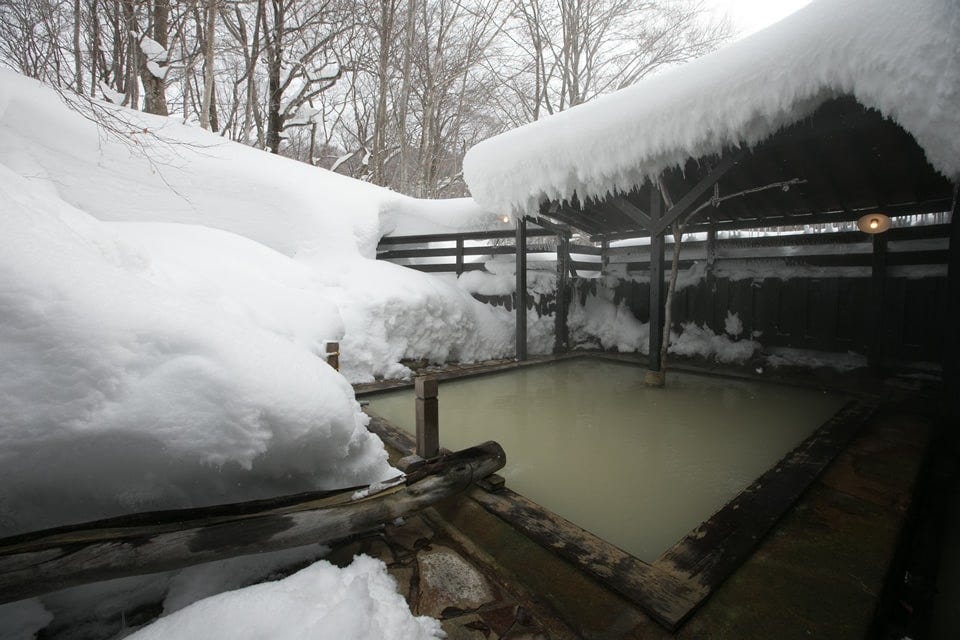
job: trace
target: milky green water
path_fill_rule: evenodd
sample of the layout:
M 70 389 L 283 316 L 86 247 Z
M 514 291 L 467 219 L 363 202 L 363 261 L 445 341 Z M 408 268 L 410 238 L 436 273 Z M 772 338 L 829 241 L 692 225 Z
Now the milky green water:
M 507 451 L 507 465 L 501 472 L 510 488 L 649 563 L 733 498 L 826 421 L 847 401 L 843 396 L 790 387 L 671 372 L 665 389 L 649 389 L 642 386 L 642 367 L 600 360 L 580 359 L 439 383 L 440 443 L 453 451 L 494 439 Z M 368 396 L 371 411 L 412 432 L 415 428 L 413 390 Z

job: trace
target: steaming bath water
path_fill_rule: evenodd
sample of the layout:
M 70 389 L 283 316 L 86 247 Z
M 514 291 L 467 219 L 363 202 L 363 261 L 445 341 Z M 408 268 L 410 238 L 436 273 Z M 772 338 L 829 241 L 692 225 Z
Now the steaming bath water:
M 502 472 L 508 487 L 645 561 L 651 562 L 776 463 L 844 405 L 844 396 L 790 387 L 670 371 L 666 389 L 648 389 L 641 385 L 645 369 L 631 365 L 592 359 L 580 359 L 439 383 L 440 445 L 455 451 L 490 439 L 500 442 L 507 453 L 507 466 Z M 412 432 L 415 428 L 413 391 L 406 390 L 369 396 L 371 411 Z

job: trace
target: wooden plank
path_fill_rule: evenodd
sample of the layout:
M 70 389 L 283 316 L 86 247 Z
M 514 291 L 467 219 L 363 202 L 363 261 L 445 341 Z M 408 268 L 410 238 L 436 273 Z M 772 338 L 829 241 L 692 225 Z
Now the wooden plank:
M 515 278 L 516 308 L 515 312 L 516 324 L 516 359 L 522 361 L 527 359 L 527 295 L 526 250 L 527 232 L 525 219 L 521 217 L 516 220 L 515 245 L 515 265 L 516 269 Z
M 464 269 L 464 240 L 459 238 L 456 242 L 456 256 L 455 254 L 456 273 L 459 275 L 463 273 Z
M 576 254 L 580 254 L 598 256 L 603 256 L 603 251 L 602 247 L 597 247 L 586 245 L 568 243 L 569 253 Z
M 703 600 L 707 594 L 696 582 L 687 581 L 682 574 L 649 565 L 507 488 L 495 494 L 479 491 L 472 492 L 471 497 L 489 511 L 499 516 L 526 535 L 554 553 L 584 570 L 607 586 L 637 605 L 657 621 L 672 630 L 677 628 L 682 622 Z
M 860 402 L 851 402 L 778 463 L 708 520 L 695 529 L 652 564 L 665 572 L 682 576 L 711 593 L 745 560 L 766 534 L 852 438 L 876 409 L 873 405 Z
M 396 479 L 396 483 L 387 487 L 356 487 L 334 492 L 312 492 L 265 500 L 203 508 L 145 513 L 29 533 L 0 540 L 0 603 L 14 601 L 81 584 L 127 576 L 166 571 L 220 559 L 340 539 L 359 533 L 426 507 L 469 487 L 473 482 L 502 468 L 507 458 L 499 445 L 491 442 L 431 461 Z
M 515 235 L 513 230 L 508 228 L 500 230 L 483 231 L 456 233 L 426 234 L 399 236 L 384 236 L 378 245 L 387 246 L 409 244 L 416 244 L 432 242 L 453 241 L 460 239 L 467 241 L 474 241 L 511 238 Z M 540 229 L 536 229 L 528 231 L 528 237 L 545 237 L 555 235 L 551 231 Z

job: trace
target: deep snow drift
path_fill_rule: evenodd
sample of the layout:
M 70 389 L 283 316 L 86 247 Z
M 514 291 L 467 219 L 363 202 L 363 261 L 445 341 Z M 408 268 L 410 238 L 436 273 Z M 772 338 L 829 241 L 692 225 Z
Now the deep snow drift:
M 391 474 L 381 442 L 368 433 L 349 384 L 318 357 L 326 340 L 341 340 L 343 372 L 353 381 L 406 374 L 400 358 L 473 359 L 503 355 L 513 349 L 512 316 L 478 303 L 454 283 L 369 258 L 383 233 L 415 224 L 422 205 L 427 226 L 443 219 L 451 230 L 490 218 L 468 200 L 426 204 L 390 191 L 243 146 L 168 119 L 100 105 L 100 117 L 123 135 L 104 135 L 92 121 L 67 108 L 51 88 L 0 69 L 0 307 L 0 470 L 0 535 L 127 512 L 237 500 L 308 489 L 350 486 L 379 480 Z
M 720 153 L 726 146 L 758 143 L 778 129 L 803 118 L 830 98 L 847 95 L 893 119 L 916 138 L 931 164 L 949 178 L 960 177 L 960 122 L 955 113 L 960 94 L 960 58 L 957 54 L 957 39 L 960 32 L 960 4 L 954 0 L 817 0 L 778 23 L 715 52 L 621 90 L 494 137 L 471 148 L 464 159 L 464 177 L 476 202 L 493 210 L 533 212 L 541 200 L 601 196 L 615 190 L 625 191 L 671 166 L 682 166 L 686 159 Z

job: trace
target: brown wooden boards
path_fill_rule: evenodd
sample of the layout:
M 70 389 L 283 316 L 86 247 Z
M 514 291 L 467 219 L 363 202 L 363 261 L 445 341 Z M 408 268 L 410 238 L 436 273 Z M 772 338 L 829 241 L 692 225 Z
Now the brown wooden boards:
M 333 492 L 313 492 L 265 500 L 212 507 L 145 513 L 24 534 L 0 540 L 0 602 L 9 602 L 76 585 L 125 576 L 164 571 L 230 557 L 341 539 L 376 527 L 463 490 L 504 466 L 505 452 L 497 443 L 490 442 L 424 463 L 393 482 Z

